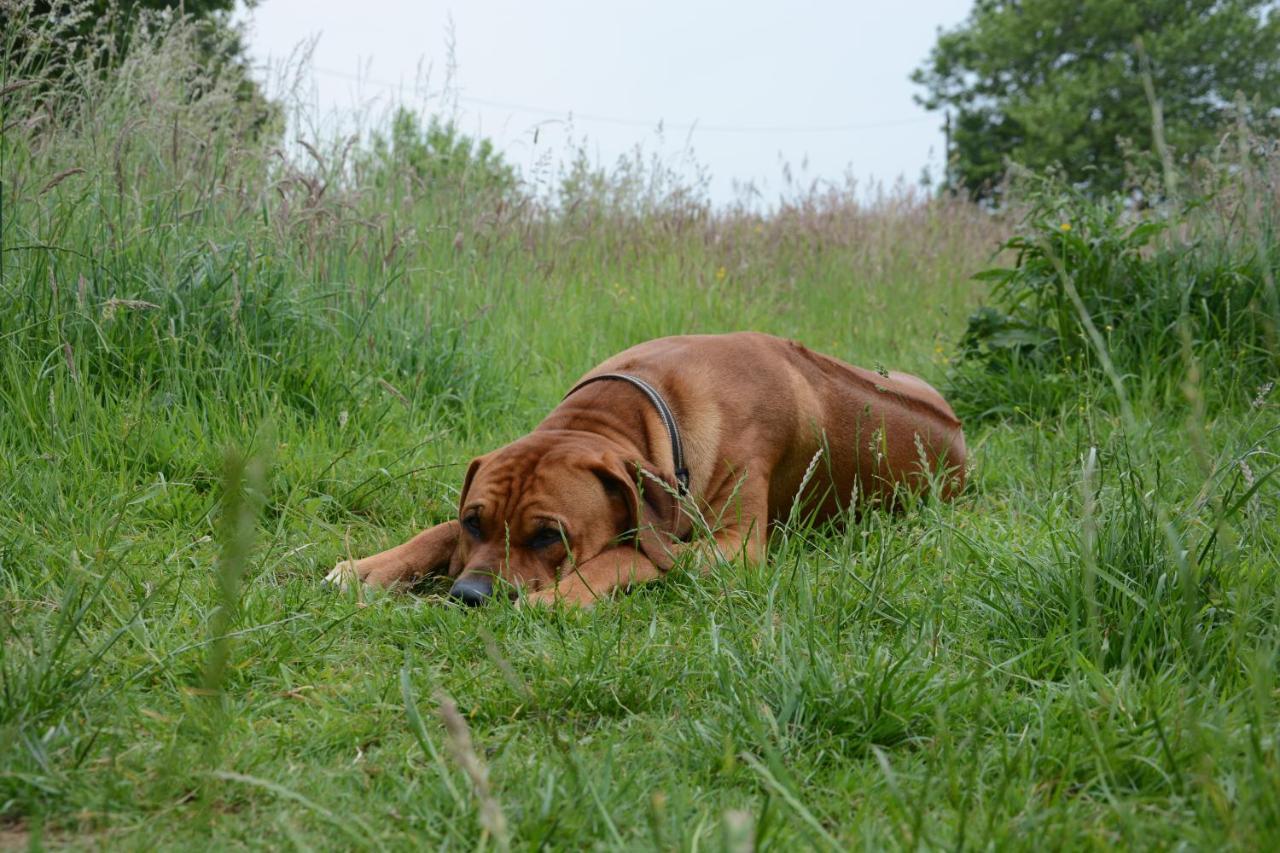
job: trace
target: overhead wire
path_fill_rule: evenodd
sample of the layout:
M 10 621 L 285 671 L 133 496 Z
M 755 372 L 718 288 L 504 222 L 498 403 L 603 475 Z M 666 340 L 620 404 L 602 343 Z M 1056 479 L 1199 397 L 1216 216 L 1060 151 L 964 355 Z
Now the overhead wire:
M 674 131 L 751 134 L 798 134 L 845 133 L 917 124 L 936 121 L 934 117 L 924 116 L 859 123 L 831 125 L 749 125 L 682 123 L 621 117 L 549 108 L 456 94 L 451 97 L 461 103 L 546 117 L 613 125 L 651 128 L 660 127 Z M 404 85 L 363 75 L 359 75 L 314 65 L 314 70 L 318 73 L 359 83 L 401 90 Z

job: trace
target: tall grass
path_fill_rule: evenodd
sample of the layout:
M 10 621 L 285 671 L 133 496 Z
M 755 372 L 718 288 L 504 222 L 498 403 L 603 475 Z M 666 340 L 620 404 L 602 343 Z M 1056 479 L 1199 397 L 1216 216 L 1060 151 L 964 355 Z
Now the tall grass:
M 510 841 L 513 847 L 948 846 L 1266 845 L 1278 821 L 1276 413 L 1272 395 L 1244 389 L 1267 376 L 1257 325 L 1189 325 L 1194 337 L 1109 346 L 1133 417 L 1125 423 L 1092 349 L 1067 324 L 1061 351 L 1042 363 L 1023 357 L 1028 388 L 1073 364 L 1065 392 L 1031 418 L 969 423 L 974 486 L 953 505 L 922 504 L 900 517 L 871 512 L 826 529 L 793 518 L 776 529 L 767 566 L 681 576 L 583 613 L 462 612 L 433 595 L 333 595 L 318 580 L 339 557 L 378 550 L 451 515 L 465 461 L 528 430 L 586 367 L 629 344 L 660 334 L 752 328 L 784 334 L 858 363 L 913 370 L 939 383 L 985 284 L 971 280 L 1010 234 L 1002 217 L 902 187 L 869 196 L 850 186 L 804 188 L 764 212 L 712 208 L 698 190 L 644 158 L 602 169 L 581 158 L 562 167 L 551 190 L 531 186 L 440 118 L 390 119 L 380 140 L 277 137 L 243 113 L 229 85 L 203 76 L 181 19 L 134 38 L 127 56 L 69 79 L 5 53 L 0 313 L 0 831 L 17 840 L 130 846 L 467 847 Z M 1154 287 L 1235 288 L 1240 277 L 1190 278 L 1220 255 L 1237 263 L 1258 241 L 1210 216 L 1228 197 L 1212 196 L 1200 225 L 1173 218 L 1167 230 L 1219 228 L 1193 249 L 1157 241 L 1117 253 Z M 1044 254 L 1036 261 L 1087 290 L 1089 254 L 1128 240 L 1125 222 L 1086 227 L 1083 253 Z M 974 409 L 1000 406 L 1000 382 L 983 379 Z M 1104 277 L 1096 310 L 1124 298 L 1123 281 Z M 1215 370 L 1239 370 L 1220 392 Z

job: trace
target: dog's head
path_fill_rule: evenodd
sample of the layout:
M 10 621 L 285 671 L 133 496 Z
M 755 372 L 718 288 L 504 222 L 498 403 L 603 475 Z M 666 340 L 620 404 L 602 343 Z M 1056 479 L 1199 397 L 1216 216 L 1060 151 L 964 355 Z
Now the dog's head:
M 510 589 L 525 588 L 532 590 L 553 586 L 564 574 L 607 549 L 621 545 L 637 547 L 660 568 L 671 568 L 670 543 L 688 534 L 688 523 L 674 494 L 674 483 L 656 473 L 652 465 L 629 457 L 620 447 L 598 436 L 551 431 L 536 432 L 472 462 L 466 474 L 459 503 L 460 538 L 453 565 L 461 567 L 450 594 L 469 604 L 479 604 L 491 596 L 498 580 Z

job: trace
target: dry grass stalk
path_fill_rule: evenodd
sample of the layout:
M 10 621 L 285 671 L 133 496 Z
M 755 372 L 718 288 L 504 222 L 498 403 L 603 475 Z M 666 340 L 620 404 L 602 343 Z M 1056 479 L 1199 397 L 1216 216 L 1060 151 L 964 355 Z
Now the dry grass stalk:
M 75 175 L 84 173 L 85 169 L 78 167 L 63 170 L 52 178 L 38 191 L 37 195 L 42 195 L 51 190 L 67 179 Z
M 473 793 L 480 804 L 480 822 L 483 829 L 493 840 L 500 850 L 508 850 L 510 846 L 505 816 L 489 785 L 487 768 L 473 747 L 469 727 L 454 701 L 442 692 L 438 692 L 439 713 L 446 730 L 446 740 L 451 755 L 470 781 Z

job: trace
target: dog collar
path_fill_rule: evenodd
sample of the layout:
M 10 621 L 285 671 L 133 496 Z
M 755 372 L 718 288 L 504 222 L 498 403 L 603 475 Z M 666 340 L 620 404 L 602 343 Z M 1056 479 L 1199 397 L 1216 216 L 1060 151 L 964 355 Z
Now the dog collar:
M 587 385 L 598 381 L 611 380 L 627 382 L 642 391 L 656 409 L 667 431 L 671 444 L 677 484 L 680 496 L 687 495 L 689 486 L 689 473 L 686 466 L 680 433 L 672 410 L 657 389 L 642 379 L 633 375 L 622 373 L 604 373 L 587 378 L 573 387 L 562 399 L 566 399 L 575 392 Z

